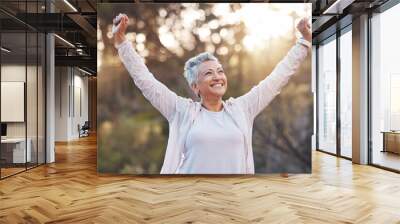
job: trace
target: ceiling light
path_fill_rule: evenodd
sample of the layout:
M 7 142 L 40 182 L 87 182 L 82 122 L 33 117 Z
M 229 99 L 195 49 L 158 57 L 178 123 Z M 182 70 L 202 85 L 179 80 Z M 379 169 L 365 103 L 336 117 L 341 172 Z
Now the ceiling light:
M 75 48 L 75 45 L 74 45 L 65 39 L 60 36 L 56 34 L 54 34 L 55 36 L 56 37 L 65 43 L 73 48 Z
M 356 0 L 336 0 L 333 4 L 328 7 L 322 14 L 342 14 L 344 9 L 354 2 Z
M 78 10 L 69 2 L 67 1 L 69 0 L 64 0 L 64 1 L 73 11 L 78 12 Z
M 10 53 L 12 51 L 6 48 L 2 47 L 1 46 L 1 51 L 3 51 L 7 53 Z
M 91 76 L 92 74 L 87 71 L 82 69 L 78 67 L 78 71 L 79 70 L 84 73 Z

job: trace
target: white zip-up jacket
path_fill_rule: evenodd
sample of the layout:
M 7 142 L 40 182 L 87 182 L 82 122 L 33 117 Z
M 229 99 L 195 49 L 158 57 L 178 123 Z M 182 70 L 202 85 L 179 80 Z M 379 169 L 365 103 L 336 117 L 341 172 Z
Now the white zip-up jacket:
M 161 174 L 175 174 L 183 161 L 184 143 L 187 135 L 201 107 L 200 102 L 196 102 L 191 99 L 180 97 L 170 90 L 163 84 L 154 78 L 144 63 L 142 58 L 135 52 L 130 42 L 127 40 L 116 46 L 119 56 L 130 75 L 133 79 L 135 84 L 141 91 L 144 96 L 169 122 L 169 137 L 163 165 L 161 170 Z M 223 103 L 223 106 L 234 121 L 243 134 L 245 140 L 246 154 L 246 174 L 254 174 L 254 165 L 252 145 L 252 134 L 253 122 L 255 118 L 280 92 L 283 87 L 297 70 L 306 57 L 311 46 L 310 42 L 300 38 L 287 54 L 267 77 L 254 87 L 247 93 L 237 98 L 230 98 Z

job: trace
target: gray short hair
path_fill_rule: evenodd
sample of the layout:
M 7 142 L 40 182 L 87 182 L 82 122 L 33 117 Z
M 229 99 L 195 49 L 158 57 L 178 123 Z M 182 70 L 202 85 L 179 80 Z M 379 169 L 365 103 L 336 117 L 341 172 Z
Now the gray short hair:
M 184 76 L 189 84 L 190 86 L 198 81 L 198 68 L 200 64 L 206 61 L 210 61 L 211 60 L 219 62 L 217 58 L 211 53 L 207 52 L 203 52 L 194 57 L 193 57 L 186 61 L 184 68 Z

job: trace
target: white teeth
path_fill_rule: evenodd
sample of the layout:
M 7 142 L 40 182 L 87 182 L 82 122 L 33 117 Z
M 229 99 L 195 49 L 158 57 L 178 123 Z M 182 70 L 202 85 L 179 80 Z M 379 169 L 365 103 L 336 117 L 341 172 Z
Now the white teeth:
M 220 83 L 216 84 L 211 85 L 211 87 L 220 87 L 224 86 Z

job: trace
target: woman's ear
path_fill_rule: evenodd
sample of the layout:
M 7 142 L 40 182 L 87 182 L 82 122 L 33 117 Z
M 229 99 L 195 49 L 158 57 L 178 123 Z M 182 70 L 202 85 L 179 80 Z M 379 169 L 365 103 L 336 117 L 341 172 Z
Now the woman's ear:
M 199 89 L 197 84 L 196 83 L 192 83 L 194 84 L 191 84 L 191 87 L 196 96 L 200 97 Z

